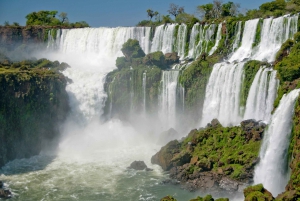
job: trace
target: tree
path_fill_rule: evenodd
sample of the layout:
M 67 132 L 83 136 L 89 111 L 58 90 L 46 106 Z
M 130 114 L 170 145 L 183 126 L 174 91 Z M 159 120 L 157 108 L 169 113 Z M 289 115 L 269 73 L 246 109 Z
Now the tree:
M 154 15 L 154 11 L 150 9 L 148 9 L 147 12 L 148 17 L 150 17 L 150 21 Z
M 197 22 L 197 19 L 193 16 L 195 15 L 191 15 L 186 13 L 180 13 L 182 14 L 178 14 L 175 19 L 176 22 L 179 23 L 189 24 L 189 23 L 193 22 L 194 18 L 195 18 Z
M 30 13 L 26 16 L 27 22 L 26 20 L 26 25 L 57 25 L 61 22 L 55 17 L 58 11 L 38 11 L 40 12 L 34 12 Z
M 213 3 L 213 17 L 216 18 L 220 18 L 222 15 L 222 1 L 220 0 L 214 0 Z
M 60 20 L 61 18 L 61 23 L 64 24 L 62 23 L 68 22 L 68 20 L 67 13 L 63 12 L 62 11 L 59 15 Z
M 180 7 L 177 5 L 173 3 L 170 4 L 170 10 L 169 8 L 168 13 L 172 15 L 176 18 L 177 15 L 183 13 L 184 13 L 184 7 Z
M 204 19 L 209 20 L 207 19 L 213 18 L 213 4 L 211 3 L 207 4 L 206 4 L 198 6 L 197 9 L 200 14 L 201 17 L 204 17 Z
M 13 22 L 13 26 L 20 26 L 19 23 L 15 22 Z
M 286 4 L 285 0 L 274 0 L 276 1 L 268 2 L 263 4 L 259 7 L 261 11 L 266 12 L 266 11 L 270 11 L 272 12 L 276 10 L 284 10 L 286 6 Z
M 147 10 L 148 18 L 149 16 L 151 21 L 153 17 L 158 15 L 160 14 L 156 11 L 154 12 L 153 10 L 149 9 Z
M 230 16 L 234 16 L 238 15 L 240 6 L 239 4 L 231 2 L 230 0 L 228 3 L 226 3 L 222 4 L 222 17 Z
M 9 21 L 5 21 L 4 24 L 4 26 L 9 26 Z

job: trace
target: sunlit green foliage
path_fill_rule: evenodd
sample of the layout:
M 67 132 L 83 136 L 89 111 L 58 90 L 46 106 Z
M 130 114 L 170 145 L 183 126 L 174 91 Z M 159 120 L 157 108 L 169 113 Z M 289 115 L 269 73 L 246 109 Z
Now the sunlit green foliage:
M 68 16 L 67 18 L 67 13 L 64 12 L 60 13 L 58 17 L 61 19 L 56 18 L 58 11 L 45 11 L 43 10 L 41 11 L 29 13 L 26 17 L 27 20 L 26 23 L 27 26 L 32 25 L 51 26 L 57 26 L 72 27 L 76 28 L 89 27 L 89 25 L 84 21 L 77 22 L 73 23 L 69 23 Z

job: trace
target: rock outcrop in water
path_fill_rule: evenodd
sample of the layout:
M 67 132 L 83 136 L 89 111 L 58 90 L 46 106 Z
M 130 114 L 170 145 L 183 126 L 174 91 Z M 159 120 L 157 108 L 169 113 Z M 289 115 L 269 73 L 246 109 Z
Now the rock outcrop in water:
M 0 181 L 0 198 L 5 198 L 3 199 L 11 198 L 12 194 L 9 190 L 5 189 L 3 189 L 4 185 L 2 181 Z
M 175 140 L 170 142 L 151 158 L 151 163 L 160 165 L 165 171 L 170 171 L 170 177 L 179 181 L 188 189 L 192 191 L 196 190 L 209 191 L 228 191 L 232 192 L 239 191 L 241 192 L 244 187 L 252 182 L 254 167 L 258 161 L 258 153 L 264 130 L 266 125 L 260 122 L 253 120 L 246 120 L 242 122 L 240 127 L 224 127 L 215 119 L 204 129 L 197 130 L 193 129 L 182 143 Z
M 42 148 L 48 145 L 52 141 L 59 136 L 59 127 L 64 121 L 69 110 L 68 97 L 65 87 L 67 82 L 65 77 L 57 71 L 67 67 L 67 64 L 57 62 L 51 62 L 45 59 L 30 61 L 13 62 L 4 57 L 0 62 L 0 92 L 1 96 L 0 103 L 0 140 L 0 167 L 9 161 L 18 158 L 28 157 L 39 154 Z

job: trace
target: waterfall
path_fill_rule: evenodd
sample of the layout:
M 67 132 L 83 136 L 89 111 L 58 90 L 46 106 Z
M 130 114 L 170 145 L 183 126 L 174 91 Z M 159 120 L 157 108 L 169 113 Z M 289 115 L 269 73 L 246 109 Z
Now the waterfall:
M 241 45 L 242 46 L 238 48 L 236 52 L 234 52 L 234 53 L 229 60 L 231 62 L 237 60 L 237 61 L 241 61 L 246 58 L 248 58 L 251 56 L 252 50 L 252 46 L 255 39 L 256 31 L 259 20 L 260 19 L 252 19 L 254 20 L 250 20 L 246 21 L 244 29 L 243 34 Z
M 176 124 L 176 108 L 177 102 L 176 104 L 177 96 L 177 85 L 178 81 L 179 71 L 175 70 L 171 70 L 173 71 L 163 71 L 162 78 L 162 82 L 161 103 L 161 119 L 164 123 L 164 126 L 167 130 L 171 127 L 175 128 Z
M 247 100 L 245 113 L 244 118 L 245 119 L 249 119 L 253 118 L 257 120 L 262 120 L 264 121 L 269 122 L 273 108 L 273 104 L 276 97 L 278 84 L 278 80 L 276 78 L 276 71 L 271 69 L 265 68 L 260 68 L 255 77 L 250 89 Z
M 269 62 L 271 62 L 275 60 L 275 56 L 277 52 L 280 48 L 282 44 L 283 43 L 288 39 L 293 37 L 293 36 L 297 31 L 298 14 L 293 16 L 286 16 L 275 18 L 276 19 L 271 18 L 265 19 L 263 22 L 261 37 L 261 40 L 258 46 L 258 50 L 256 52 L 252 57 L 253 59 L 260 60 L 266 60 Z
M 209 55 L 212 55 L 217 49 L 222 36 L 221 32 L 222 28 L 222 24 L 221 22 L 218 26 L 217 34 L 214 47 L 210 50 Z
M 232 52 L 234 52 L 239 46 L 241 38 L 242 22 L 240 21 L 236 24 L 235 31 L 235 36 L 232 49 Z
M 274 19 L 270 18 L 264 20 L 261 32 L 261 40 L 257 48 L 253 48 L 253 44 L 256 36 L 256 30 L 260 19 L 257 19 L 246 21 L 243 33 L 241 45 L 233 54 L 229 60 L 229 62 L 224 62 L 215 64 L 206 88 L 206 92 L 204 104 L 202 112 L 201 126 L 203 126 L 214 118 L 218 118 L 221 123 L 225 126 L 232 125 L 236 125 L 244 118 L 253 118 L 263 120 L 268 122 L 270 119 L 270 114 L 273 108 L 273 104 L 277 88 L 276 72 L 272 70 L 270 77 L 268 78 L 268 69 L 262 69 L 258 72 L 249 92 L 247 100 L 245 115 L 243 114 L 239 98 L 241 90 L 241 86 L 240 85 L 244 76 L 242 68 L 244 64 L 243 59 L 250 58 L 254 60 L 261 60 L 273 61 L 274 56 L 280 47 L 286 38 L 292 36 L 292 32 L 296 30 L 297 24 L 298 15 L 295 16 L 285 16 Z M 265 33 L 274 33 L 277 40 L 273 39 L 273 36 L 269 36 Z M 233 61 L 239 61 L 238 65 Z
M 142 84 L 143 86 L 142 85 L 143 89 L 143 105 L 144 115 L 146 115 L 146 82 L 147 76 L 145 71 L 143 74 Z
M 175 40 L 175 35 L 174 37 L 175 32 L 176 24 L 169 24 L 165 25 L 162 25 L 157 27 L 156 29 L 152 43 L 151 52 L 160 51 L 162 51 L 165 55 L 165 53 L 169 53 L 173 52 L 173 47 Z
M 182 61 L 183 58 L 184 60 L 185 54 L 185 49 L 187 34 L 187 26 L 184 24 L 180 24 L 182 25 L 179 25 L 177 37 L 177 49 L 178 55 Z
M 189 48 L 188 57 L 191 58 L 195 59 L 201 55 L 201 53 L 206 52 L 206 54 L 209 50 L 209 43 L 212 43 L 213 39 L 213 36 L 215 32 L 216 26 L 215 24 L 206 25 L 205 24 L 203 28 L 201 25 L 197 24 L 195 24 L 192 29 L 192 31 L 190 37 Z M 221 37 L 221 29 L 216 32 L 219 33 L 219 38 Z
M 240 93 L 242 81 L 243 73 L 243 67 L 244 63 L 241 62 L 236 64 L 232 63 L 228 64 L 224 62 L 222 63 L 218 63 L 214 65 L 213 69 L 206 88 L 205 98 L 202 117 L 202 121 L 201 126 L 204 126 L 213 119 L 217 118 L 223 126 L 227 126 L 239 124 L 242 118 L 240 114 Z
M 292 90 L 289 94 L 283 96 L 278 107 L 272 117 L 271 122 L 268 128 L 265 132 L 263 141 L 262 146 L 260 152 L 260 162 L 255 169 L 254 180 L 255 184 L 262 183 L 266 189 L 267 189 L 275 196 L 284 191 L 286 185 L 288 181 L 288 176 L 287 171 L 288 167 L 287 163 L 288 151 L 292 126 L 292 119 L 294 112 L 294 106 L 297 99 L 299 95 L 300 89 Z
M 162 44 L 164 33 L 164 25 L 159 25 L 161 26 L 156 27 L 154 36 L 152 42 L 151 48 L 151 52 L 153 52 L 158 51 L 162 49 Z
M 189 44 L 189 48 L 188 57 L 192 59 L 196 57 L 196 40 L 198 39 L 200 31 L 201 26 L 197 23 L 193 26 L 193 27 L 191 32 Z
M 136 39 L 139 41 L 142 48 L 146 53 L 149 52 L 150 38 L 150 28 L 140 27 L 135 27 L 125 28 L 120 27 L 116 28 L 93 28 L 71 29 L 63 29 L 59 37 L 55 38 L 58 45 L 58 54 L 53 56 L 54 61 L 58 59 L 66 62 L 72 67 L 66 69 L 63 73 L 74 81 L 66 86 L 70 96 L 70 102 L 73 113 L 73 116 L 78 116 L 83 121 L 88 122 L 94 118 L 100 118 L 103 112 L 103 109 L 107 95 L 104 90 L 105 77 L 107 73 L 115 69 L 115 61 L 117 56 L 122 56 L 121 47 L 129 38 Z

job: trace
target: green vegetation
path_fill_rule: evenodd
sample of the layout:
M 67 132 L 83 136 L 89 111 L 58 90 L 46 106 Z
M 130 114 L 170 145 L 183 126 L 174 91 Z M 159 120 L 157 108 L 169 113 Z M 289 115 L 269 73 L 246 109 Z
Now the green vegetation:
M 59 136 L 59 127 L 65 119 L 69 110 L 67 93 L 65 89 L 66 83 L 66 79 L 59 71 L 69 66 L 65 63 L 51 62 L 45 59 L 35 60 L 27 60 L 19 62 L 12 62 L 4 55 L 0 53 L 0 92 L 1 96 L 0 103 L 0 139 L 5 139 L 0 141 L 0 166 L 14 159 L 28 157 L 39 154 L 44 145 L 55 138 Z
M 195 110 L 195 108 L 202 108 L 204 103 L 205 93 L 207 83 L 214 64 L 220 61 L 221 56 L 217 55 L 214 55 L 206 57 L 206 53 L 204 53 L 195 61 L 185 70 L 184 70 L 180 76 L 180 83 L 185 89 L 185 110 L 193 116 L 196 117 L 202 116 L 199 114 L 200 110 Z M 197 119 L 194 120 L 197 121 Z
M 249 91 L 252 83 L 258 70 L 263 66 L 268 67 L 271 65 L 266 62 L 261 62 L 256 60 L 252 60 L 250 61 L 249 61 L 245 64 L 243 69 L 244 71 L 244 77 L 241 89 L 240 105 L 243 107 L 246 106 L 246 103 L 248 96 Z
M 130 62 L 135 58 L 141 58 L 145 56 L 145 54 L 141 47 L 140 48 L 139 42 L 138 40 L 132 39 L 128 39 L 128 41 L 123 44 L 121 50 L 125 57 L 128 62 Z
M 58 12 L 59 11 L 49 11 L 41 10 L 41 11 L 29 13 L 26 17 L 27 21 L 26 22 L 26 26 L 33 26 L 37 25 L 44 26 L 59 26 L 71 28 L 78 28 L 89 27 L 88 23 L 87 23 L 84 21 L 77 22 L 73 23 L 70 23 L 66 13 L 65 12 L 61 12 L 58 17 L 58 19 L 56 16 Z
M 113 115 L 117 113 L 123 119 L 128 119 L 130 116 L 130 112 L 142 112 L 144 106 L 142 101 L 144 97 L 143 84 L 143 74 L 146 74 L 146 104 L 146 109 L 148 113 L 152 113 L 157 112 L 158 96 L 159 95 L 160 83 L 163 69 L 168 69 L 172 64 L 180 62 L 177 53 L 171 53 L 164 55 L 161 51 L 150 53 L 146 55 L 141 48 L 138 41 L 130 39 L 124 43 L 121 49 L 125 57 L 118 57 L 116 60 L 116 65 L 118 69 L 108 74 L 106 78 L 105 90 L 108 95 L 105 108 L 105 114 Z M 109 107 L 113 104 L 113 108 Z
M 197 168 L 193 171 L 206 171 L 211 169 L 216 172 L 222 172 L 234 179 L 243 179 L 248 174 L 247 172 L 254 167 L 253 161 L 257 158 L 264 129 L 264 126 L 255 125 L 253 126 L 251 122 L 246 122 L 240 127 L 222 127 L 219 123 L 215 126 L 210 126 L 203 130 L 196 131 L 196 130 L 191 131 L 187 138 L 183 142 L 181 146 L 181 150 L 188 150 L 190 145 L 193 148 L 190 148 L 192 157 L 198 157 L 198 161 L 196 164 Z
M 287 93 L 296 88 L 300 88 L 300 66 L 299 62 L 300 58 L 299 54 L 300 46 L 299 40 L 300 38 L 300 32 L 297 32 L 294 36 L 294 40 L 288 40 L 284 43 L 279 51 L 276 56 L 275 66 L 274 69 L 278 71 L 278 77 L 280 80 L 280 85 L 278 90 L 278 94 L 276 99 L 274 105 L 276 108 L 279 104 L 280 100 L 285 93 Z
M 253 200 L 261 201 L 271 201 L 275 200 L 271 193 L 264 188 L 262 184 L 258 184 L 258 185 L 248 187 L 245 189 L 244 190 L 245 201 L 255 201 Z
M 177 201 L 175 198 L 169 195 L 165 197 L 160 200 L 161 201 Z

